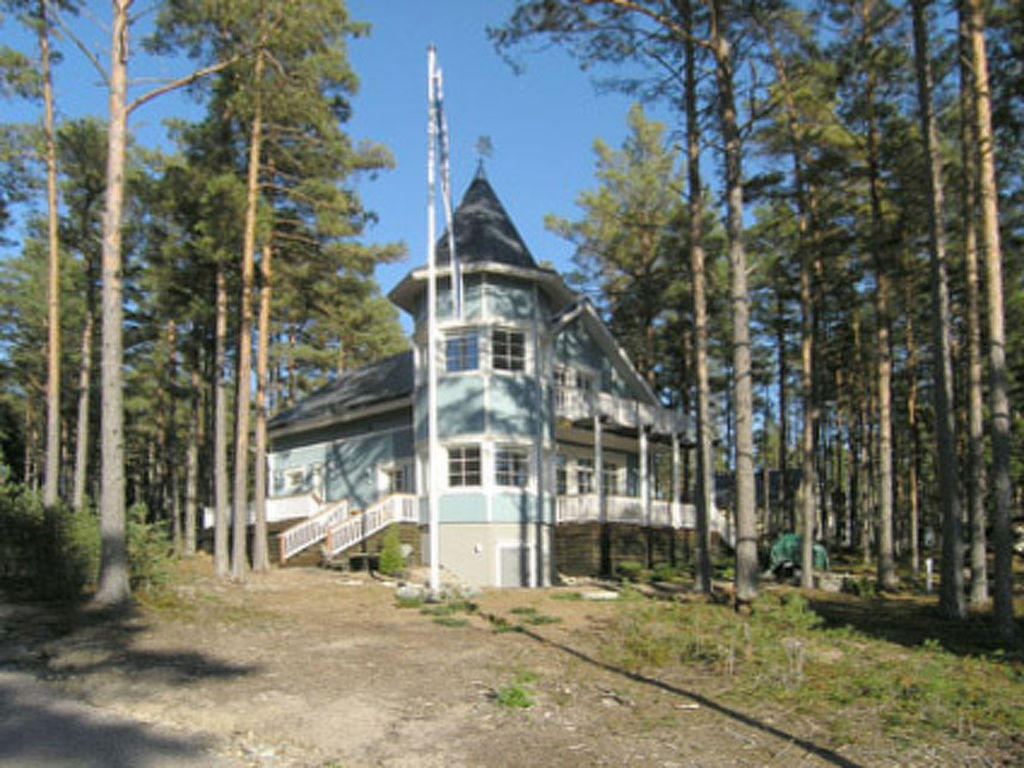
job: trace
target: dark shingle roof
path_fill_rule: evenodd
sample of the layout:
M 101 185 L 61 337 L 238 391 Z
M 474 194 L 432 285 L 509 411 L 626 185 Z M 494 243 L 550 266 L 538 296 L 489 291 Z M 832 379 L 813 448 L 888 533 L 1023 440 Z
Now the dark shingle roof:
M 470 185 L 453 215 L 456 247 L 460 263 L 497 262 L 519 267 L 536 269 L 537 265 L 502 204 L 480 169 Z M 436 258 L 439 265 L 450 263 L 447 230 L 437 242 Z
M 295 405 L 277 414 L 268 424 L 268 429 L 272 431 L 309 421 L 316 422 L 333 417 L 342 417 L 346 414 L 374 405 L 410 396 L 413 390 L 413 351 L 406 351 L 369 365 L 345 372 L 339 379 L 315 391 Z

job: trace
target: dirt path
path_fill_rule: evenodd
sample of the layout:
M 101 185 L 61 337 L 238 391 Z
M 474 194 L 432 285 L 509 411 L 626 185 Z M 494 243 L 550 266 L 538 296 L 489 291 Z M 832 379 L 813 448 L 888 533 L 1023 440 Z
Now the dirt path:
M 120 717 L 177 734 L 209 755 L 256 766 L 587 766 L 610 765 L 687 766 L 896 765 L 881 747 L 878 753 L 839 754 L 825 749 L 812 723 L 777 713 L 756 719 L 719 704 L 706 680 L 644 678 L 606 667 L 597 660 L 602 627 L 616 607 L 607 603 L 559 599 L 558 591 L 511 590 L 488 592 L 476 599 L 481 611 L 459 626 L 445 626 L 414 609 L 396 608 L 393 589 L 371 580 L 317 570 L 283 569 L 240 586 L 220 584 L 208 576 L 207 564 L 199 560 L 173 600 L 120 623 L 74 624 L 46 613 L 2 614 L 0 665 L 34 671 L 54 691 Z M 547 616 L 522 632 L 498 632 L 486 616 L 516 619 Z M 533 707 L 503 706 L 495 700 L 501 693 L 529 695 Z M 940 753 L 917 764 L 949 764 Z M 11 701 L 0 698 L 0 717 Z

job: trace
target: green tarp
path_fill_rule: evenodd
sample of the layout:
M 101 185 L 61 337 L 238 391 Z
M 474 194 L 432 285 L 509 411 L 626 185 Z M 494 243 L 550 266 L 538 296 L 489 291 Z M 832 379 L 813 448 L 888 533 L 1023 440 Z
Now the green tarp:
M 788 564 L 799 566 L 801 562 L 802 535 L 792 533 L 785 533 L 780 536 L 771 547 L 769 558 L 769 569 L 774 571 L 781 566 Z M 815 568 L 827 570 L 829 565 L 827 551 L 821 544 L 814 542 L 813 547 L 813 564 Z

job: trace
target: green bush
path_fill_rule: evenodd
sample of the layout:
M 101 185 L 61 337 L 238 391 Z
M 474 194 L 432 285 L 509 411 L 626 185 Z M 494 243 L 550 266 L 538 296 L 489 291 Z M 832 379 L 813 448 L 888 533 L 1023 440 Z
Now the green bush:
M 379 569 L 381 573 L 388 575 L 397 575 L 403 572 L 405 568 L 405 561 L 402 551 L 402 546 L 397 527 L 393 525 L 384 533 L 379 560 Z
M 668 582 L 678 579 L 682 574 L 681 569 L 676 568 L 668 563 L 658 563 L 653 567 L 650 578 L 652 582 Z
M 133 590 L 151 591 L 166 585 L 171 579 L 173 572 L 173 543 L 163 523 L 147 522 L 148 511 L 144 503 L 136 503 L 128 510 L 126 537 L 130 585 Z
M 618 564 L 617 569 L 619 576 L 625 580 L 634 582 L 637 581 L 643 568 L 643 564 L 637 561 L 623 561 Z
M 19 483 L 0 482 L 0 579 L 39 598 L 51 600 L 68 600 L 76 598 L 86 586 L 95 583 L 99 562 L 100 540 L 98 520 L 90 509 L 75 511 L 64 504 L 50 509 L 44 507 L 38 494 Z

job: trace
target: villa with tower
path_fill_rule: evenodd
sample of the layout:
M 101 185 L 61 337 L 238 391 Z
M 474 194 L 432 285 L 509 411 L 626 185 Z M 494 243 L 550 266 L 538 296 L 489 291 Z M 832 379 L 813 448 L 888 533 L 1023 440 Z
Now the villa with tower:
M 465 583 L 483 586 L 547 586 L 566 574 L 608 573 L 626 559 L 650 564 L 685 560 L 692 544 L 695 518 L 685 455 L 693 443 L 687 416 L 665 407 L 631 363 L 590 302 L 569 287 L 558 272 L 537 264 L 482 170 L 470 184 L 452 217 L 462 295 L 460 312 L 453 311 L 453 272 L 447 236 L 437 243 L 437 439 L 439 446 L 437 534 L 440 567 Z M 427 300 L 428 269 L 413 268 L 388 296 L 413 319 L 412 350 L 346 373 L 274 418 L 270 424 L 268 519 L 293 522 L 279 536 L 280 559 L 285 562 L 311 548 L 332 559 L 369 555 L 386 526 L 400 525 L 414 561 L 429 561 L 427 485 L 429 477 Z M 713 535 L 729 540 L 728 522 L 717 510 L 710 521 Z

